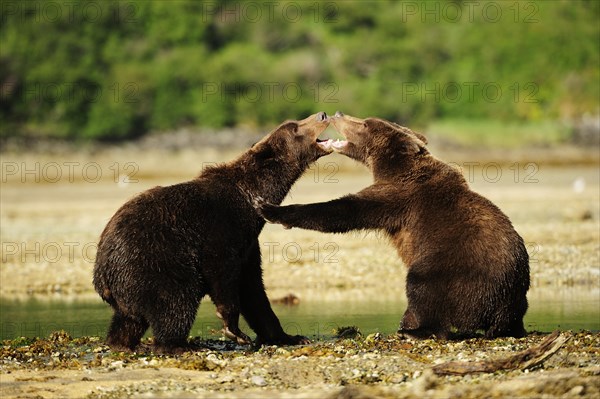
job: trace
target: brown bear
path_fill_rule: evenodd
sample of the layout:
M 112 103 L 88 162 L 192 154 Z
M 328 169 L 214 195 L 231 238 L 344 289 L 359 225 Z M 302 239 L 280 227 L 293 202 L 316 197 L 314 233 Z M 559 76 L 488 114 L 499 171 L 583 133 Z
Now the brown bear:
M 283 330 L 269 303 L 262 280 L 261 257 L 258 237 L 265 222 L 252 204 L 258 199 L 277 204 L 282 201 L 294 183 L 315 160 L 331 152 L 328 143 L 317 138 L 329 125 L 327 114 L 321 112 L 302 120 L 284 122 L 234 161 L 205 169 L 198 177 L 190 181 L 166 187 L 155 187 L 140 194 L 123 205 L 109 221 L 100 238 L 92 282 L 102 299 L 110 304 L 114 311 L 107 338 L 108 344 L 115 348 L 134 350 L 148 327 L 152 328 L 157 352 L 179 352 L 188 348 L 187 338 L 193 324 L 201 298 L 208 294 L 216 306 L 218 317 L 223 320 L 223 334 L 241 344 L 251 343 L 251 339 L 238 328 L 240 313 L 257 335 L 256 344 L 299 344 L 309 342 L 305 337 L 288 335 Z
M 392 242 L 408 269 L 406 288 L 408 307 L 402 319 L 399 332 L 407 336 L 447 338 L 451 332 L 466 333 L 484 330 L 487 337 L 509 336 L 520 337 L 526 334 L 522 320 L 528 306 L 526 295 L 529 287 L 529 259 L 523 240 L 515 230 L 507 216 L 489 200 L 470 190 L 461 172 L 431 155 L 427 149 L 425 137 L 405 127 L 377 118 L 358 119 L 338 113 L 329 119 L 346 140 L 330 144 L 337 151 L 366 165 L 373 171 L 374 184 L 357 193 L 324 203 L 280 207 L 268 204 L 261 204 L 260 212 L 269 221 L 289 227 L 297 227 L 325 232 L 344 232 L 363 229 L 382 229 Z

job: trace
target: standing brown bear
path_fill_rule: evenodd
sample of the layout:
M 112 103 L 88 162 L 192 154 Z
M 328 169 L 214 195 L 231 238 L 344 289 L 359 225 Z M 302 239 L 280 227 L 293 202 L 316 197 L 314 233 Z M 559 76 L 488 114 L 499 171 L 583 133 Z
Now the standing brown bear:
M 106 341 L 113 347 L 133 350 L 150 325 L 153 331 L 157 350 L 163 352 L 183 351 L 189 346 L 187 341 L 201 298 L 207 293 L 216 305 L 217 315 L 223 322 L 223 334 L 243 345 L 252 341 L 237 327 L 240 313 L 256 333 L 258 344 L 296 344 L 309 342 L 305 337 L 288 335 L 283 330 L 269 303 L 262 280 L 261 258 L 258 237 L 265 223 L 252 204 L 257 198 L 277 204 L 282 201 L 294 183 L 315 159 L 332 152 L 327 143 L 316 139 L 329 123 L 326 113 L 321 112 L 303 120 L 285 122 L 233 162 L 205 169 L 201 175 L 190 181 L 166 187 L 156 187 L 140 194 L 123 205 L 111 219 L 100 237 L 94 273 L 94 285 L 101 297 L 113 307 L 114 313 Z
M 261 206 L 261 212 L 267 220 L 289 227 L 297 227 L 325 232 L 344 232 L 363 229 L 381 229 L 388 235 L 408 269 L 406 290 L 409 305 L 402 319 L 399 332 L 414 337 L 436 336 L 445 340 L 453 328 L 462 334 L 484 329 L 487 337 L 509 336 L 520 337 L 526 335 L 523 318 L 528 306 L 526 296 L 530 283 L 528 256 L 523 240 L 514 229 L 509 219 L 492 202 L 472 191 L 459 171 L 431 155 L 427 149 L 425 137 L 399 125 L 376 118 L 359 119 L 338 113 L 330 120 L 347 141 L 332 143 L 338 152 L 363 163 L 372 169 L 374 184 L 357 193 L 324 203 L 280 207 L 268 204 Z

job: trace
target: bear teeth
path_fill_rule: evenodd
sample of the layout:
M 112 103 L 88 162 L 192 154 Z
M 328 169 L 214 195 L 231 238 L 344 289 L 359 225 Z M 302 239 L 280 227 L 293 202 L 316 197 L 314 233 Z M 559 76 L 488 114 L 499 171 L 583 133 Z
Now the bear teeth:
M 347 145 L 347 141 L 340 141 L 339 139 L 334 142 L 332 142 L 331 146 L 337 149 L 340 149 L 346 146 Z
M 323 148 L 328 150 L 329 149 L 330 149 L 333 143 L 333 140 L 331 139 L 321 140 L 317 139 L 317 144 Z

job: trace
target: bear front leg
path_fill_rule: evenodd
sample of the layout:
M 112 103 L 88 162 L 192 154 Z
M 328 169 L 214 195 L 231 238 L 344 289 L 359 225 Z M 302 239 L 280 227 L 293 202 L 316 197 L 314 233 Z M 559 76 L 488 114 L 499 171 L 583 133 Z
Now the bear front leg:
M 262 275 L 260 252 L 257 241 L 252 247 L 248 261 L 243 267 L 242 272 L 242 282 L 240 285 L 240 301 L 242 314 L 250 327 L 257 333 L 256 344 L 258 346 L 265 344 L 279 344 L 288 345 L 307 344 L 311 342 L 307 338 L 299 335 L 292 336 L 285 333 L 277 317 L 273 311 L 265 291 Z
M 323 232 L 340 233 L 362 229 L 377 229 L 386 227 L 381 220 L 385 211 L 380 201 L 361 197 L 357 195 L 349 195 L 338 199 L 326 202 L 303 205 L 278 206 L 269 204 L 261 204 L 257 211 L 269 222 L 281 224 L 287 228 L 295 227 Z

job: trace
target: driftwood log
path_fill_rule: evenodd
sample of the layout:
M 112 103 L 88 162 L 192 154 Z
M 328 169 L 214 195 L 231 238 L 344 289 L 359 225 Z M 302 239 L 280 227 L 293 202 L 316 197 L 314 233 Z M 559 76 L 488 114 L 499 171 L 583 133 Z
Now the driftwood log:
M 538 345 L 504 358 L 472 362 L 465 362 L 453 361 L 440 364 L 433 367 L 432 370 L 436 375 L 463 375 L 475 373 L 491 373 L 499 370 L 528 369 L 536 366 L 542 363 L 556 352 L 563 345 L 570 339 L 570 336 L 561 333 L 557 330 L 552 333 Z

